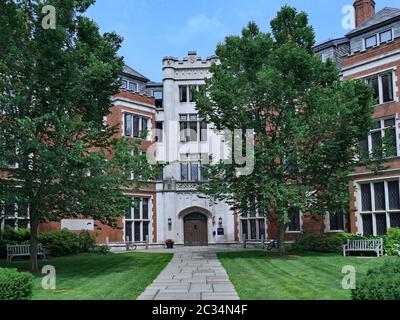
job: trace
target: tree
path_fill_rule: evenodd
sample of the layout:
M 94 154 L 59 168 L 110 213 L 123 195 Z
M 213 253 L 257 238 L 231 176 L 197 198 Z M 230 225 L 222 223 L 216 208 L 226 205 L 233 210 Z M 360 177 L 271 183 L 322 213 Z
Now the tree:
M 90 217 L 113 226 L 116 218 L 124 214 L 131 201 L 123 192 L 127 190 L 135 190 L 154 173 L 143 156 L 132 157 L 132 150 L 138 149 L 138 143 L 132 143 L 124 139 L 117 139 L 116 128 L 108 128 L 104 122 L 104 117 L 108 115 L 110 107 L 110 97 L 118 91 L 120 74 L 124 61 L 117 55 L 122 39 L 114 33 L 100 34 L 97 25 L 83 14 L 95 0 L 55 0 L 49 1 L 35 0 L 5 1 L 0 2 L 0 138 L 0 168 L 3 172 L 3 177 L 0 181 L 0 201 L 16 202 L 19 208 L 29 208 L 31 256 L 31 270 L 37 272 L 37 232 L 40 223 L 74 217 Z M 55 29 L 42 28 L 43 16 L 42 9 L 45 4 L 54 6 L 56 14 Z M 128 181 L 126 172 L 132 172 L 141 177 L 141 181 Z M 14 169 L 10 169 L 10 164 L 17 164 Z
M 209 182 L 201 187 L 201 191 L 214 198 L 227 201 L 241 214 L 257 210 L 264 212 L 267 217 L 279 230 L 279 239 L 281 243 L 281 254 L 285 253 L 284 241 L 287 228 L 294 210 L 301 210 L 304 214 L 323 215 L 327 213 L 345 213 L 349 211 L 348 204 L 351 196 L 348 191 L 349 174 L 355 166 L 360 165 L 357 159 L 359 144 L 367 135 L 371 126 L 373 109 L 371 89 L 361 81 L 341 81 L 336 65 L 330 59 L 325 64 L 313 51 L 314 33 L 306 14 L 285 5 L 271 22 L 272 33 L 261 32 L 255 23 L 249 23 L 240 36 L 230 36 L 217 46 L 216 52 L 221 62 L 211 67 L 212 78 L 206 81 L 207 95 L 196 94 L 197 108 L 200 114 L 213 124 L 217 130 L 252 129 L 254 136 L 254 169 L 251 175 L 237 175 L 237 168 L 241 166 L 232 159 L 232 164 L 220 162 L 209 166 Z

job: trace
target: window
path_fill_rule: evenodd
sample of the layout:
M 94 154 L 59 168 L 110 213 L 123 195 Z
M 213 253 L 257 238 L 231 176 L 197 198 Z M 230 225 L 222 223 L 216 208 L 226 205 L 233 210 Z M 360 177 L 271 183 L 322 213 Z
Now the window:
M 120 83 L 120 88 L 123 89 L 127 89 L 128 87 L 128 81 L 126 80 L 121 80 Z
M 340 213 L 336 214 L 331 214 L 330 212 L 329 217 L 329 231 L 344 231 L 345 221 L 345 215 Z
M 207 141 L 207 124 L 204 120 L 199 118 L 196 114 L 180 114 L 180 142 L 194 142 L 198 141 L 202 142 Z
M 184 85 L 186 86 L 179 86 L 180 102 L 187 102 L 188 98 L 188 86 Z
M 396 122 L 396 117 L 392 117 L 380 119 L 375 121 L 375 126 L 370 132 L 369 137 L 361 143 L 362 153 L 368 154 L 374 158 L 390 157 L 397 156 L 397 147 Z M 363 154 L 361 158 L 366 158 Z
M 185 163 L 181 163 L 181 181 L 198 181 L 205 180 L 204 168 L 202 164 L 199 162 L 183 162 Z
M 240 219 L 241 225 L 241 233 L 243 238 L 250 240 L 259 240 L 263 237 L 265 240 L 266 232 L 266 219 L 264 213 L 264 211 L 260 209 L 256 210 L 256 205 L 257 201 L 254 199 L 249 200 L 249 212 L 242 214 Z
M 28 205 L 21 203 L 17 203 L 13 201 L 6 201 L 2 203 L 0 213 L 0 226 L 9 226 L 15 229 L 22 228 L 29 228 L 29 214 Z
M 180 85 L 179 88 L 180 102 L 194 102 L 194 97 L 193 93 L 194 91 L 198 91 L 202 93 L 203 94 L 205 94 L 204 89 L 204 85 Z
M 382 74 L 373 76 L 366 79 L 367 83 L 372 86 L 375 100 L 376 99 L 376 104 L 380 104 L 388 102 L 394 101 L 393 77 L 393 72 L 391 71 Z
M 377 36 L 375 35 L 372 36 L 367 38 L 365 38 L 365 47 L 366 49 L 377 46 L 378 42 L 377 44 Z
M 400 200 L 399 179 L 394 179 L 392 180 L 379 181 L 368 183 L 364 183 L 360 185 L 359 192 L 360 201 L 359 208 L 364 235 L 382 235 L 386 233 L 388 228 L 400 226 Z
M 147 137 L 143 137 L 143 136 L 147 130 L 148 134 L 150 130 L 150 127 L 149 129 L 151 123 L 150 118 L 145 117 L 138 115 L 129 113 L 125 113 L 124 116 L 124 136 L 127 137 L 141 138 L 148 139 L 148 135 Z
M 380 40 L 380 44 L 381 43 L 389 42 L 393 40 L 392 31 L 393 30 L 386 30 L 388 31 L 381 32 L 379 36 Z
M 392 73 L 388 73 L 386 74 L 381 76 L 382 86 L 382 101 L 383 103 L 393 101 L 393 84 Z
M 129 82 L 129 91 L 138 92 L 138 84 L 134 82 Z
M 288 232 L 300 232 L 301 230 L 301 217 L 300 210 L 299 210 L 295 208 L 291 208 L 290 210 L 289 208 L 289 216 L 291 220 L 288 228 Z
M 151 216 L 149 202 L 150 204 L 150 198 L 134 198 L 134 204 L 132 208 L 128 208 L 125 217 L 125 240 L 129 241 L 140 242 L 144 242 L 149 235 L 150 217 Z
M 156 108 L 163 108 L 163 91 L 153 91 L 152 94 L 155 99 L 155 102 Z
M 158 142 L 162 142 L 163 140 L 163 122 L 156 122 L 156 134 L 155 141 Z

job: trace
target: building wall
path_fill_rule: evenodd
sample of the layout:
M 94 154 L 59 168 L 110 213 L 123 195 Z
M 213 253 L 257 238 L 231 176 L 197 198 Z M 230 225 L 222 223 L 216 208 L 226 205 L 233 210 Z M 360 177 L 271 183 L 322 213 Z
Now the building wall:
M 368 76 L 374 75 L 389 71 L 393 71 L 393 79 L 394 101 L 382 104 L 377 104 L 374 109 L 374 118 L 378 119 L 395 116 L 396 144 L 397 155 L 385 160 L 385 169 L 376 174 L 369 169 L 364 167 L 358 167 L 351 176 L 351 181 L 349 185 L 349 191 L 353 198 L 350 204 L 350 209 L 352 213 L 349 221 L 351 232 L 356 233 L 364 233 L 362 220 L 361 207 L 361 193 L 360 188 L 361 184 L 373 182 L 381 182 L 389 179 L 400 180 L 400 124 L 399 120 L 400 106 L 399 100 L 400 52 L 400 23 L 396 22 L 389 26 L 381 27 L 363 34 L 351 39 L 351 50 L 354 54 L 344 58 L 343 63 L 343 75 L 344 79 L 362 79 Z M 388 29 L 389 27 L 393 28 L 396 39 L 389 43 L 383 44 L 377 47 L 366 50 L 362 47 L 364 38 Z M 375 213 L 374 215 L 373 224 L 374 233 L 377 233 Z M 388 212 L 386 226 L 390 227 L 390 215 Z
M 184 244 L 184 216 L 198 211 L 207 217 L 208 237 L 209 244 L 238 241 L 237 232 L 237 217 L 225 202 L 214 203 L 196 191 L 198 183 L 194 181 L 181 181 L 180 163 L 189 159 L 200 159 L 200 154 L 212 154 L 221 148 L 221 144 L 211 145 L 212 141 L 221 141 L 221 137 L 209 130 L 207 142 L 180 142 L 179 114 L 197 114 L 194 102 L 180 102 L 179 85 L 203 85 L 205 79 L 211 76 L 208 70 L 211 64 L 219 61 L 214 57 L 200 60 L 195 53 L 189 53 L 188 57 L 182 60 L 172 57 L 168 57 L 163 60 L 164 79 L 163 83 L 164 93 L 163 110 L 156 110 L 156 121 L 164 121 L 164 137 L 163 144 L 157 147 L 158 160 L 165 160 L 169 163 L 164 169 L 164 182 L 157 185 L 157 206 L 158 238 L 160 242 L 171 238 L 178 244 Z M 218 235 L 217 228 L 224 228 L 224 235 Z M 171 225 L 168 224 L 168 219 L 171 219 Z M 222 217 L 222 225 L 218 223 Z M 209 129 L 213 128 L 209 124 Z

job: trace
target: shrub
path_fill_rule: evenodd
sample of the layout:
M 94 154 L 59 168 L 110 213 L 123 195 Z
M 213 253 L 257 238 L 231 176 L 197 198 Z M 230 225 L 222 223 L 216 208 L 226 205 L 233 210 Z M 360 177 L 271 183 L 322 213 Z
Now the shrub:
M 110 252 L 110 248 L 107 246 L 105 246 L 97 245 L 93 247 L 90 251 L 90 253 L 101 255 L 105 255 L 109 253 Z
M 93 234 L 92 236 L 88 231 L 84 231 L 80 233 L 78 237 L 80 249 L 81 252 L 88 252 L 94 249 L 96 245 L 96 238 Z
M 29 241 L 30 235 L 30 231 L 29 229 L 21 228 L 16 230 L 9 226 L 5 226 L 4 230 L 2 234 L 2 239 L 5 240 L 14 241 L 18 243 L 23 243 Z
M 66 229 L 60 231 L 48 232 L 40 233 L 38 237 L 40 243 L 49 251 L 50 255 L 57 257 L 79 253 L 80 251 L 80 243 L 78 235 Z
M 0 268 L 0 300 L 27 300 L 31 298 L 32 294 L 33 280 L 33 276 L 29 273 L 23 272 L 19 272 L 15 269 Z
M 348 239 L 353 240 L 360 239 L 364 239 L 364 237 L 359 235 L 355 235 L 348 233 L 338 233 L 332 236 L 318 236 L 307 233 L 303 233 L 295 243 L 291 245 L 289 250 L 293 251 L 306 252 L 336 253 L 342 253 L 342 246 L 346 243 Z
M 387 234 L 384 238 L 384 249 L 386 254 L 391 255 L 398 255 L 398 250 L 399 250 L 397 246 L 400 244 L 400 228 L 390 228 L 387 233 Z
M 352 290 L 352 300 L 400 300 L 400 260 L 396 259 L 395 261 L 388 261 L 381 267 L 369 270 L 366 275 L 361 278 L 357 283 L 356 289 Z

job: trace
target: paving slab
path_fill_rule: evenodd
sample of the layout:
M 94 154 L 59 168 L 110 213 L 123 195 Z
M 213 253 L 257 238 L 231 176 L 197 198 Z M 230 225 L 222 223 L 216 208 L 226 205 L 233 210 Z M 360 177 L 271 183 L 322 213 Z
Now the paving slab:
M 184 252 L 175 251 L 174 256 L 168 265 L 153 282 L 138 298 L 138 300 L 239 300 L 236 290 L 230 281 L 226 272 L 217 258 L 216 251 L 192 248 L 188 251 L 186 247 Z

